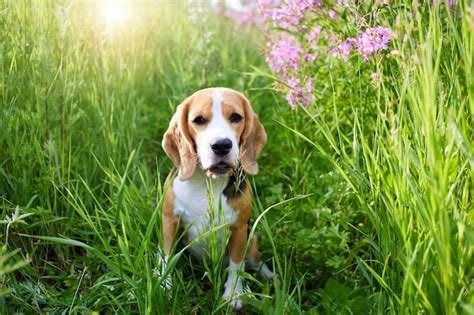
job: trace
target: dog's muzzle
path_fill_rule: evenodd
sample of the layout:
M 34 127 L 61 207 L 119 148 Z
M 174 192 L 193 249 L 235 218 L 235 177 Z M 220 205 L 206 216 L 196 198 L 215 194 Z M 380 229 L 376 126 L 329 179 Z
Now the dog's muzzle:
M 235 166 L 230 160 L 229 153 L 231 150 L 233 145 L 231 140 L 228 138 L 224 138 L 218 140 L 211 144 L 212 151 L 215 155 L 214 162 L 206 171 L 207 175 L 210 176 L 230 175 L 234 172 Z
M 216 175 L 229 175 L 232 173 L 233 173 L 234 168 L 230 165 L 227 163 L 222 161 L 215 164 L 208 169 L 209 172 Z

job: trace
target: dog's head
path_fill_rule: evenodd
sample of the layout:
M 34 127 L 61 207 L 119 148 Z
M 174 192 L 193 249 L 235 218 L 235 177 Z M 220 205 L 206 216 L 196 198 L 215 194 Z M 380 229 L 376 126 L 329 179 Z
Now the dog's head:
M 179 170 L 179 176 L 181 180 L 187 180 L 192 176 L 197 166 L 201 168 L 207 176 L 214 177 L 231 175 L 240 164 L 244 171 L 253 175 L 258 172 L 258 165 L 256 159 L 265 144 L 267 136 L 263 127 L 252 109 L 248 100 L 239 92 L 226 88 L 210 88 L 196 92 L 179 105 L 164 136 L 162 145 L 166 153 Z

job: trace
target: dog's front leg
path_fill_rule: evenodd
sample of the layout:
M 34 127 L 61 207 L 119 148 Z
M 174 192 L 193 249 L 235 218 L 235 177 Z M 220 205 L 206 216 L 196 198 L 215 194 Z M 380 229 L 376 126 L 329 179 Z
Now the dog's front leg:
M 247 224 L 242 224 L 244 225 L 231 226 L 231 234 L 229 242 L 229 270 L 227 280 L 225 284 L 225 289 L 223 297 L 225 299 L 232 299 L 231 304 L 234 309 L 241 309 L 243 305 L 241 300 L 237 297 L 243 292 L 243 284 L 238 272 L 245 270 L 245 261 L 244 256 L 247 239 Z
M 176 231 L 176 227 L 178 220 L 177 216 L 174 213 L 174 195 L 173 190 L 169 188 L 165 196 L 164 205 L 162 215 L 162 223 L 163 245 L 163 253 L 164 257 L 159 256 L 160 263 L 161 267 L 161 275 L 163 275 L 167 267 Z M 165 280 L 164 278 L 163 286 L 167 289 L 171 289 L 172 285 L 171 276 L 169 273 Z

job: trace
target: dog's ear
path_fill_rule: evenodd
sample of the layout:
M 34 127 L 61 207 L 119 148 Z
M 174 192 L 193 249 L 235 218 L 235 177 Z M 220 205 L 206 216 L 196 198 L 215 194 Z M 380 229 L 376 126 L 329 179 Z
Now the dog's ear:
M 168 129 L 164 135 L 162 143 L 162 146 L 165 152 L 179 170 L 179 178 L 183 181 L 189 179 L 193 174 L 195 170 L 197 162 L 197 155 L 194 148 L 194 143 L 189 133 L 187 118 L 190 104 L 192 103 L 192 97 L 188 97 L 185 101 L 178 106 L 176 112 L 172 118 Z
M 257 116 L 252 109 L 249 100 L 242 95 L 244 104 L 245 126 L 240 141 L 241 164 L 245 172 L 249 174 L 254 175 L 258 173 L 258 165 L 256 161 L 264 146 L 267 139 L 267 136 L 263 126 L 260 122 Z

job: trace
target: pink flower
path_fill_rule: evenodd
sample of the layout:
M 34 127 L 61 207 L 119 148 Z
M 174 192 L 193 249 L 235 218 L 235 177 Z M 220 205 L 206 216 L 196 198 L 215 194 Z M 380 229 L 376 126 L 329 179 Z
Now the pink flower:
M 353 47 L 355 47 L 358 41 L 354 38 L 347 38 L 346 40 L 339 43 L 336 50 L 334 48 L 333 55 L 342 57 L 344 61 L 347 61 L 350 53 L 351 53 Z
M 224 11 L 225 11 L 223 6 L 219 3 L 214 7 L 214 13 L 217 15 L 222 15 Z
M 304 54 L 303 57 L 306 61 L 313 61 L 317 58 L 312 54 L 306 53 L 308 54 Z
M 299 30 L 301 25 L 303 25 L 302 21 L 304 20 L 306 12 L 318 8 L 322 7 L 322 2 L 318 0 L 285 0 L 281 7 L 273 9 L 272 14 L 273 25 L 276 27 L 280 27 L 284 29 L 291 30 Z
M 272 6 L 274 2 L 275 1 L 269 0 L 257 0 L 256 7 L 257 8 L 257 12 L 262 18 L 262 20 L 266 22 L 267 21 L 271 19 L 272 15 Z
M 333 20 L 336 20 L 337 19 L 337 15 L 336 12 L 330 9 L 328 12 L 329 17 Z
M 255 16 L 253 11 L 240 12 L 240 11 L 227 10 L 224 14 L 224 16 L 228 17 L 236 22 L 238 26 L 249 24 L 253 25 L 257 25 L 261 24 L 261 22 L 257 16 Z
M 317 25 L 315 26 L 314 26 L 310 32 L 305 35 L 305 39 L 309 42 L 312 43 L 320 34 L 321 30 L 321 26 Z
M 385 50 L 388 48 L 387 44 L 391 41 L 391 37 L 390 32 L 387 28 L 379 27 L 373 28 L 367 28 L 363 33 L 359 34 L 357 44 L 358 52 L 363 56 L 365 61 L 367 62 L 370 56 L 376 53 L 381 50 Z
M 270 53 L 265 56 L 271 70 L 278 72 L 283 71 L 287 71 L 291 69 L 298 70 L 299 67 L 298 62 L 298 57 L 301 49 L 299 44 L 297 41 L 294 45 L 295 40 L 294 37 L 290 36 L 285 39 L 281 39 L 275 43 L 270 43 Z
M 222 4 L 218 2 L 214 7 L 214 11 L 216 15 L 224 16 L 235 22 L 237 26 L 246 25 L 260 25 L 266 21 L 265 16 L 262 16 L 260 9 L 264 10 L 264 9 L 268 2 L 271 4 L 271 1 L 260 1 L 259 4 L 250 3 L 244 4 L 240 6 L 230 6 Z
M 353 46 L 346 42 L 342 42 L 338 47 L 339 50 L 342 58 L 343 58 L 344 61 L 347 61 L 352 47 Z
M 258 0 L 257 3 L 258 6 L 264 6 L 264 7 L 272 5 L 273 1 L 271 0 Z
M 366 63 L 369 59 L 369 57 L 379 51 L 388 49 L 388 44 L 391 40 L 390 30 L 380 27 L 375 28 L 369 28 L 359 34 L 357 39 L 350 37 L 343 41 L 337 41 L 334 37 L 328 38 L 328 42 L 333 42 L 336 46 L 331 48 L 330 51 L 335 57 L 341 57 L 344 61 L 348 60 L 350 54 L 354 48 L 363 56 Z
M 301 106 L 305 107 L 314 101 L 315 97 L 313 93 L 314 87 L 313 78 L 306 78 L 306 82 L 304 85 L 300 85 L 300 81 L 297 77 L 292 77 L 287 80 L 287 84 L 289 88 L 286 94 L 285 98 L 290 106 L 295 109 L 297 105 L 301 105 Z
M 300 82 L 300 80 L 298 78 L 294 77 L 290 77 L 287 81 L 287 83 L 290 88 L 295 89 L 297 88 Z

